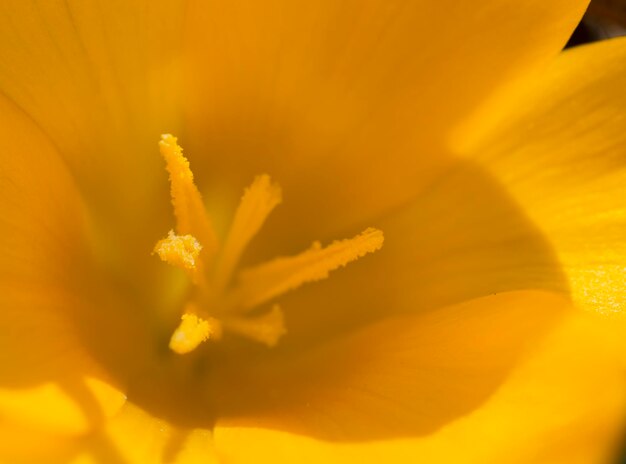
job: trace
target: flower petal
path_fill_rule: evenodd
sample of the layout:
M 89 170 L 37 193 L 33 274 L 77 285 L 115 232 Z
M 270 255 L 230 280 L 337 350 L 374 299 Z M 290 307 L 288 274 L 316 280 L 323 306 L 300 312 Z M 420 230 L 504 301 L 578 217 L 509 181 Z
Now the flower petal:
M 566 282 L 576 303 L 584 308 L 624 319 L 626 312 L 626 150 L 626 39 L 616 39 L 573 49 L 562 54 L 547 70 L 499 97 L 482 111 L 457 137 L 458 150 L 467 154 L 499 181 L 545 236 L 553 249 L 566 277 Z
M 275 224 L 285 226 L 285 242 L 329 238 L 340 230 L 399 203 L 423 187 L 447 163 L 443 137 L 451 127 L 495 88 L 552 58 L 561 49 L 589 2 L 582 0 L 527 1 L 514 5 L 499 1 L 446 1 L 328 0 L 302 3 L 276 0 L 260 2 L 191 2 L 188 47 L 188 103 L 190 132 L 184 141 L 199 177 L 207 187 L 208 199 L 218 217 L 230 202 L 233 210 L 240 191 L 257 173 L 269 172 L 284 188 L 286 203 L 276 212 Z
M 0 433 L 2 437 L 0 441 L 0 461 L 15 464 L 39 464 L 43 462 L 50 464 L 59 464 L 66 463 L 76 447 L 71 437 L 56 434 L 22 426 L 10 421 L 0 421 Z
M 273 462 L 462 462 L 467 463 L 604 462 L 621 430 L 626 404 L 622 375 L 613 354 L 614 335 L 608 327 L 574 317 L 562 299 L 548 294 L 522 292 L 485 298 L 425 314 L 386 321 L 304 355 L 254 372 L 254 381 L 240 379 L 250 396 L 239 397 L 239 408 L 219 421 L 214 432 L 218 453 L 232 463 L 269 459 Z M 559 312 L 563 317 L 548 334 L 547 327 L 556 322 L 551 315 Z
M 154 144 L 161 132 L 164 114 L 171 118 L 176 116 L 176 63 L 181 38 L 183 5 L 174 6 L 167 2 L 153 2 L 146 0 L 121 1 L 77 0 L 42 2 L 34 0 L 11 0 L 3 2 L 0 14 L 0 87 L 5 94 L 32 117 L 51 138 L 74 167 L 89 168 L 95 181 L 99 172 L 93 163 L 133 163 L 142 153 L 129 154 L 131 146 L 117 148 L 115 162 L 97 157 L 113 142 L 150 138 L 150 156 L 154 157 Z
M 51 140 L 70 169 L 89 204 L 98 230 L 108 245 L 99 258 L 121 272 L 138 273 L 135 263 L 145 264 L 141 259 L 166 227 L 167 181 L 156 143 L 163 132 L 179 130 L 180 112 L 178 73 L 184 3 L 146 0 L 72 0 L 64 1 L 8 0 L 0 5 L 0 91 L 27 113 Z M 160 219 L 151 235 L 146 233 L 146 226 Z
M 0 188 L 0 295 L 0 416 L 7 420 L 55 430 L 59 433 L 77 433 L 88 429 L 118 409 L 125 400 L 124 395 L 110 385 L 100 369 L 87 353 L 73 323 L 72 315 L 85 309 L 81 291 L 89 291 L 89 282 L 85 277 L 85 261 L 87 250 L 84 206 L 73 181 L 56 151 L 26 116 L 4 99 L 0 99 L 0 130 L 2 169 Z
M 162 420 L 151 416 L 131 403 L 127 403 L 116 417 L 109 421 L 102 430 L 89 437 L 80 445 L 80 449 L 74 459 L 70 460 L 70 464 L 79 464 L 97 462 L 133 464 L 156 463 L 179 464 L 209 464 L 218 462 L 213 445 L 212 433 L 208 430 L 198 429 L 183 429 L 175 428 Z

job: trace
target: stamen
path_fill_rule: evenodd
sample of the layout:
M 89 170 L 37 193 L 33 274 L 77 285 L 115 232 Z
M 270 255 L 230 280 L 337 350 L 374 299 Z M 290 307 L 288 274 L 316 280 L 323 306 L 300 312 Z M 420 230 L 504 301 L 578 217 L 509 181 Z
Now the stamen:
M 195 283 L 198 279 L 198 271 L 200 267 L 198 259 L 202 247 L 192 235 L 176 235 L 171 229 L 167 237 L 158 241 L 154 248 L 153 253 L 157 253 L 161 260 L 169 264 L 184 270 L 187 272 Z
M 222 321 L 224 329 L 252 339 L 265 344 L 270 347 L 275 346 L 279 340 L 286 332 L 283 313 L 278 305 L 274 305 L 270 311 L 256 318 L 248 317 L 235 317 L 227 318 Z
M 282 200 L 281 189 L 266 175 L 258 176 L 246 190 L 235 213 L 231 227 L 216 262 L 212 261 L 218 250 L 218 240 L 196 185 L 189 164 L 174 136 L 165 133 L 159 143 L 161 153 L 166 162 L 171 186 L 171 198 L 176 218 L 176 232 L 169 231 L 168 236 L 157 243 L 154 248 L 160 259 L 185 271 L 200 288 L 192 294 L 178 326 L 170 338 L 169 346 L 172 351 L 183 354 L 191 352 L 208 339 L 220 340 L 224 329 L 273 347 L 286 332 L 283 311 L 276 305 L 260 316 L 248 314 L 250 310 L 306 283 L 328 278 L 329 273 L 381 248 L 384 240 L 383 233 L 371 227 L 352 239 L 336 241 L 324 248 L 316 241 L 310 249 L 295 256 L 278 258 L 241 272 L 236 286 L 232 288 L 229 283 L 246 247 L 258 232 L 272 211 Z
M 217 249 L 218 243 L 213 227 L 204 207 L 201 196 L 194 182 L 193 174 L 190 169 L 189 163 L 182 153 L 182 149 L 177 143 L 177 138 L 169 134 L 161 135 L 159 144 L 161 153 L 167 164 L 171 187 L 171 197 L 177 222 L 176 230 L 179 235 L 193 235 L 203 245 L 203 254 L 207 261 L 213 256 Z
M 233 222 L 216 267 L 215 276 L 215 287 L 222 290 L 228 283 L 235 268 L 245 248 L 252 238 L 256 235 L 271 212 L 282 200 L 281 188 L 276 184 L 272 184 L 268 175 L 262 175 L 255 178 L 251 186 L 246 189 L 235 214 Z
M 196 349 L 198 345 L 210 338 L 219 339 L 221 336 L 222 330 L 220 322 L 213 318 L 203 319 L 192 313 L 186 313 L 182 315 L 180 324 L 171 337 L 169 345 L 170 349 L 179 354 L 186 354 Z
M 384 239 L 382 231 L 373 228 L 369 228 L 359 235 L 351 239 L 336 241 L 323 249 L 318 241 L 308 250 L 298 255 L 291 257 L 282 257 L 241 272 L 239 288 L 234 290 L 232 302 L 239 311 L 248 310 L 288 291 L 296 288 L 305 283 L 317 281 L 327 278 L 330 272 L 346 265 L 350 262 L 376 251 L 382 247 Z

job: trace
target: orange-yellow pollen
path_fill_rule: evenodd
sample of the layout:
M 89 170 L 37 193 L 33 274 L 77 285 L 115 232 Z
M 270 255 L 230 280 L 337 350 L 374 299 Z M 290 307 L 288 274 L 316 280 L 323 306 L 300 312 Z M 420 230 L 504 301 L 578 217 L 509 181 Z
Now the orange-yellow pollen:
M 165 262 L 169 264 L 182 269 L 188 272 L 193 278 L 198 267 L 198 258 L 202 247 L 198 241 L 192 235 L 176 235 L 171 229 L 167 237 L 158 241 L 154 248 L 154 252 Z
M 179 354 L 185 354 L 194 350 L 203 342 L 210 338 L 219 339 L 222 331 L 220 322 L 213 318 L 203 319 L 192 313 L 186 313 L 182 315 L 180 324 L 176 329 L 171 337 L 169 345 L 170 349 Z
M 219 340 L 223 331 L 235 333 L 271 347 L 275 345 L 286 332 L 284 314 L 277 304 L 258 315 L 249 314 L 252 309 L 259 307 L 304 284 L 327 278 L 330 273 L 382 247 L 384 238 L 380 230 L 370 228 L 350 239 L 336 241 L 325 247 L 317 242 L 308 250 L 294 256 L 281 257 L 245 270 L 237 272 L 239 261 L 247 246 L 258 232 L 271 212 L 282 200 L 281 188 L 266 175 L 257 176 L 250 187 L 245 190 L 228 233 L 220 246 L 192 174 L 188 160 L 184 157 L 175 137 L 168 134 L 162 136 L 159 145 L 170 175 L 171 195 L 176 221 L 176 233 L 170 231 L 167 237 L 157 243 L 154 250 L 162 260 L 187 272 L 194 283 L 202 287 L 195 301 L 188 302 L 180 323 L 173 333 L 169 347 L 178 354 L 190 353 L 208 339 Z

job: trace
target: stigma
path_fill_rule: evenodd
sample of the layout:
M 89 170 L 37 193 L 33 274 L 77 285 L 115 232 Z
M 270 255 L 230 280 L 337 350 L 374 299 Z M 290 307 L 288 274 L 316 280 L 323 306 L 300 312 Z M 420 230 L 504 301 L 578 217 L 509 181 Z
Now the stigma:
M 243 194 L 228 232 L 222 241 L 218 238 L 197 187 L 188 161 L 174 136 L 167 134 L 161 136 L 159 147 L 169 173 L 171 199 L 176 223 L 175 230 L 170 230 L 167 236 L 156 243 L 153 252 L 163 261 L 184 271 L 199 290 L 191 301 L 185 302 L 178 327 L 174 328 L 169 345 L 170 349 L 179 354 L 192 352 L 205 341 L 219 341 L 225 331 L 250 339 L 270 347 L 275 346 L 287 331 L 283 311 L 276 301 L 280 296 L 305 284 L 327 278 L 331 272 L 380 249 L 385 238 L 379 229 L 369 228 L 352 238 L 335 241 L 324 247 L 317 241 L 308 249 L 294 256 L 279 257 L 251 268 L 239 269 L 239 260 L 248 245 L 259 231 L 270 214 L 282 201 L 282 190 L 265 174 L 257 176 Z

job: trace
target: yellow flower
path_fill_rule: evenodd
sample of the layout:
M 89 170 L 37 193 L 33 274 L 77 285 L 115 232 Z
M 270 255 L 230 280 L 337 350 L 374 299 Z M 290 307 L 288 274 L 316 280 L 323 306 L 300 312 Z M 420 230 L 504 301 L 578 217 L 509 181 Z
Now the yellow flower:
M 0 158 L 0 463 L 289 463 L 293 462 L 602 463 L 614 455 L 626 412 L 623 366 L 624 357 L 626 140 L 626 40 L 614 40 L 559 53 L 587 4 L 586 0 L 500 1 L 436 0 L 190 1 L 5 0 L 0 7 Z

